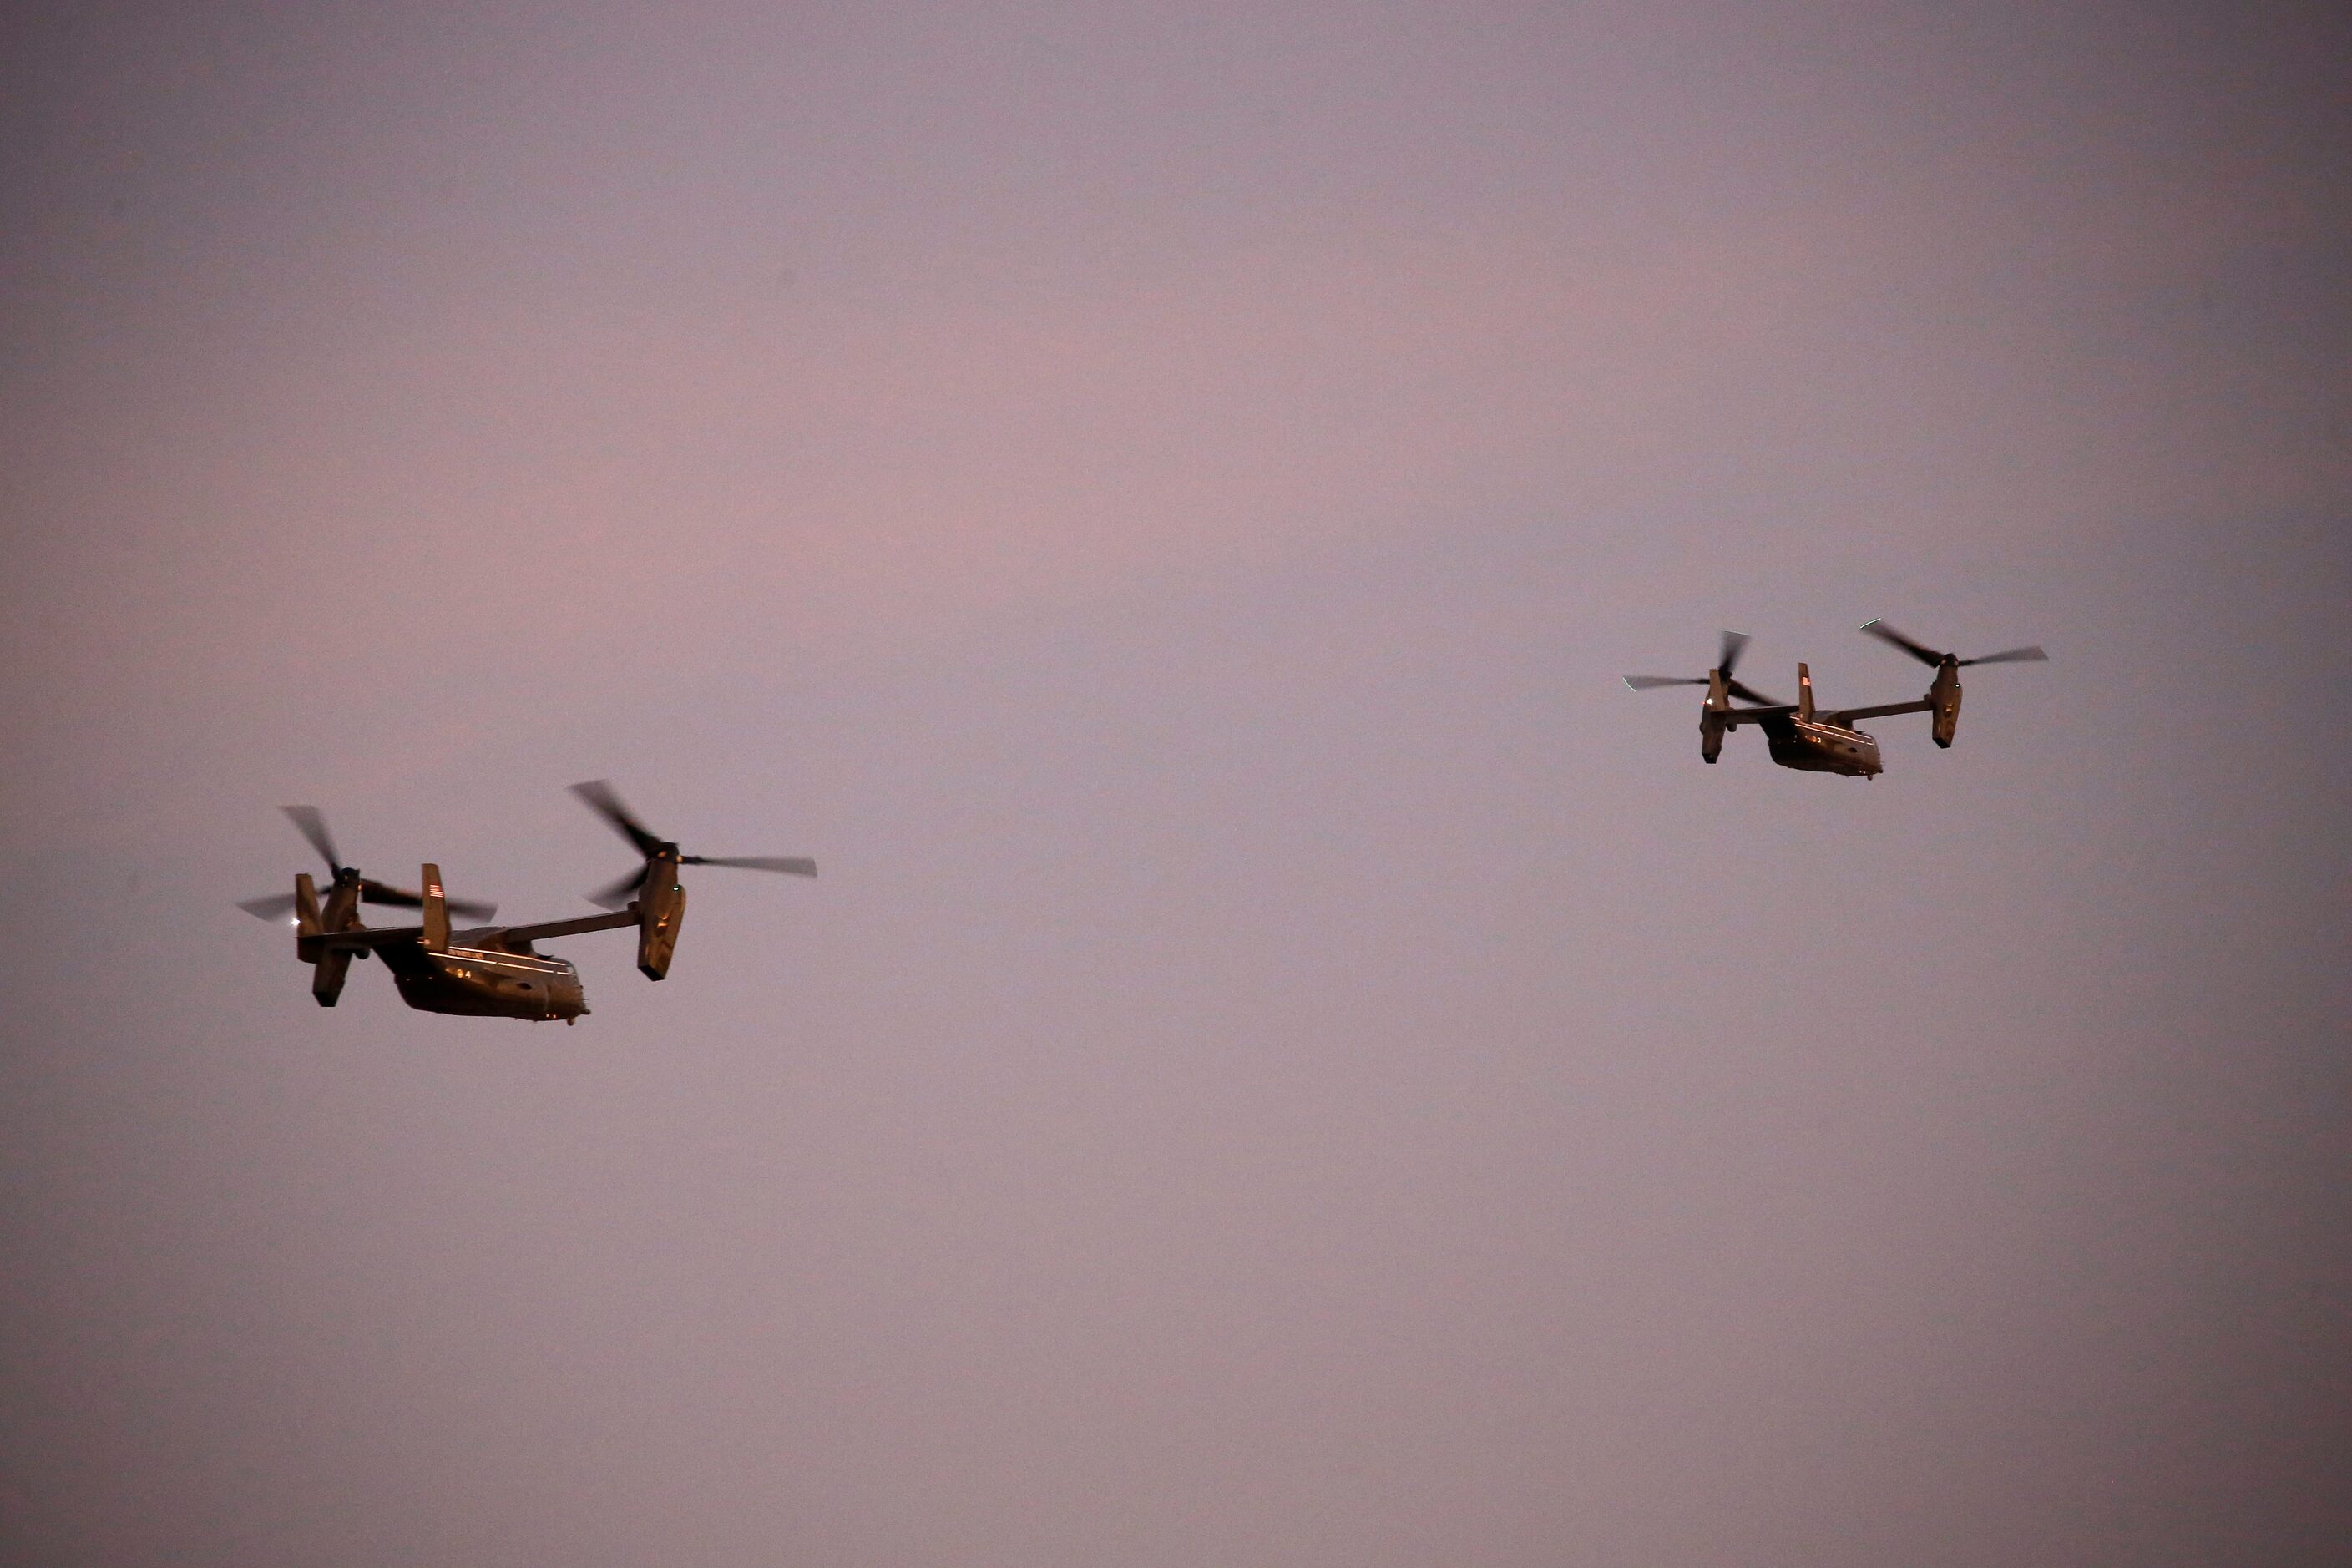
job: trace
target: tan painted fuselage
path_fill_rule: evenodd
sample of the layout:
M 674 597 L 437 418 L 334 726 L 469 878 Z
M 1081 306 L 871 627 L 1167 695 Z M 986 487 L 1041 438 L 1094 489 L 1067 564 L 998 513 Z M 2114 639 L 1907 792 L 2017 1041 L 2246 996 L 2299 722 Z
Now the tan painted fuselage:
M 434 952 L 415 944 L 398 944 L 378 950 L 407 1005 L 421 1010 L 460 1016 L 509 1017 L 531 1021 L 570 1020 L 588 1014 L 583 987 L 575 966 L 569 962 L 537 953 L 508 952 L 452 944 L 446 952 Z

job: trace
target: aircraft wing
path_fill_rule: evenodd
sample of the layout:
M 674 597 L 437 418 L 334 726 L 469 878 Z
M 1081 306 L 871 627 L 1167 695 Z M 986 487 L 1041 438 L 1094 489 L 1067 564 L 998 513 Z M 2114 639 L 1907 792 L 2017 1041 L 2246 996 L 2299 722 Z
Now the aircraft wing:
M 451 933 L 454 939 L 527 942 L 636 925 L 638 918 L 632 909 L 531 925 L 478 927 Z M 327 934 L 318 939 L 329 951 L 372 951 L 419 941 L 424 933 L 421 926 L 396 928 L 370 928 Z
M 1778 705 L 1770 707 L 1727 710 L 1719 715 L 1727 728 L 1735 728 L 1743 722 L 1756 722 L 1792 715 L 1796 710 L 1792 705 Z
M 639 922 L 634 908 L 538 924 L 485 928 L 466 933 L 469 937 L 494 938 L 503 942 L 528 942 L 593 931 L 634 926 Z
M 370 928 L 325 934 L 316 939 L 329 951 L 372 951 L 419 941 L 424 933 L 421 926 L 402 928 Z
M 1904 702 L 1832 710 L 1826 710 L 1817 711 L 1817 717 L 1834 724 L 1849 726 L 1853 721 L 1921 711 L 1931 711 L 1935 704 L 1927 698 Z

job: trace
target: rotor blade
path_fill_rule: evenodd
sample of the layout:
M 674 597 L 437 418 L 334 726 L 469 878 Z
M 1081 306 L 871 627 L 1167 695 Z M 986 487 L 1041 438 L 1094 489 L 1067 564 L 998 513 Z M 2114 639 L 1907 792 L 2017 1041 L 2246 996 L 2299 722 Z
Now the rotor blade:
M 1881 620 L 1873 620 L 1858 629 L 1904 651 L 1923 663 L 1933 667 L 1941 665 L 1944 654 L 1927 647 L 1895 630 Z
M 1751 639 L 1748 635 L 1726 630 L 1722 633 L 1717 668 L 1727 677 L 1733 673 L 1745 647 Z
M 646 872 L 643 867 L 603 889 L 587 895 L 589 901 L 609 909 L 616 909 L 625 906 L 644 883 Z
M 630 811 L 606 780 L 593 780 L 570 785 L 572 793 L 607 819 L 642 855 L 650 856 L 659 849 L 663 841 L 646 828 Z
M 236 906 L 259 919 L 274 921 L 283 920 L 294 911 L 297 900 L 293 893 L 274 895 L 238 901 Z
M 446 899 L 444 905 L 450 915 L 487 922 L 494 919 L 499 906 L 494 903 L 467 900 Z
M 1630 689 L 1639 691 L 1664 687 L 1691 685 L 1705 686 L 1708 684 L 1708 678 L 1670 678 L 1653 676 L 1627 675 L 1622 678 Z
M 320 810 L 312 805 L 288 805 L 280 808 L 335 873 L 340 874 L 344 868 Z
M 1734 680 L 1727 680 L 1726 688 L 1727 694 L 1757 705 L 1774 707 L 1786 706 L 1776 699 L 1760 693 L 1743 683 Z
M 702 865 L 759 869 L 812 877 L 817 876 L 817 868 L 813 858 L 713 858 L 692 856 L 681 856 L 680 864 Z
M 2026 662 L 2047 661 L 2048 656 L 2039 646 L 2029 646 L 2005 650 L 1990 655 L 1958 661 L 1963 666 L 2013 662 Z

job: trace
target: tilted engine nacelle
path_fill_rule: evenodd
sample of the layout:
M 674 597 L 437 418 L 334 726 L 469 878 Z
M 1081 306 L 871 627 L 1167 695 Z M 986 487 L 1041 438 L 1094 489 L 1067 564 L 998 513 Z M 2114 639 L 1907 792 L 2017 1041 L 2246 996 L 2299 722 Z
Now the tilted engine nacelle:
M 331 1008 L 337 1004 L 354 953 L 349 949 L 328 951 L 322 939 L 327 933 L 326 915 L 322 911 L 314 879 L 307 871 L 297 875 L 295 902 L 297 959 L 314 967 L 312 992 L 319 1005 Z M 347 895 L 330 900 L 340 927 L 350 924 L 348 910 L 354 899 Z M 337 892 L 343 892 L 339 881 Z
M 1963 691 L 1957 675 L 1957 663 L 1948 655 L 1939 668 L 1927 695 L 1931 707 L 1931 731 L 1935 743 L 1940 748 L 1949 748 L 1954 742 Z
M 313 994 L 319 1005 L 325 1007 L 336 1006 L 354 952 L 346 947 L 322 952 L 314 965 Z
M 1703 762 L 1714 765 L 1718 760 L 1727 726 L 1721 715 L 1729 710 L 1728 679 L 1721 668 L 1710 670 L 1707 682 L 1707 694 L 1704 703 L 1700 722 Z
M 639 930 L 637 965 L 649 980 L 659 981 L 666 977 L 682 924 L 687 898 L 679 874 L 679 858 L 676 847 L 666 847 L 647 859 L 645 879 L 636 897 Z
M 607 781 L 594 780 L 574 784 L 572 791 L 598 814 L 644 858 L 640 871 L 589 896 L 608 909 L 619 909 L 625 902 L 639 929 L 637 966 L 647 978 L 658 982 L 666 977 L 683 921 L 687 896 L 679 879 L 682 864 L 728 867 L 814 876 L 815 862 L 805 858 L 685 856 L 677 842 L 657 837 L 633 815 Z
M 314 879 L 309 872 L 300 872 L 296 877 L 295 907 L 298 961 L 307 963 L 315 963 L 324 951 L 320 938 L 324 933 L 320 904 Z

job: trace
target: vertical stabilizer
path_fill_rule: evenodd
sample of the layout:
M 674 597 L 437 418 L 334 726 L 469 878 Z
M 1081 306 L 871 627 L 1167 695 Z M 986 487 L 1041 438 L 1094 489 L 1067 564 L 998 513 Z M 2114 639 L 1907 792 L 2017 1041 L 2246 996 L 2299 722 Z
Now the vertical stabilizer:
M 448 948 L 450 926 L 442 880 L 437 866 L 427 862 L 422 868 L 422 944 L 428 952 L 445 952 Z
M 1811 721 L 1814 713 L 1813 689 L 1808 665 L 1801 662 L 1798 667 L 1799 693 L 1796 717 L 1801 721 Z

